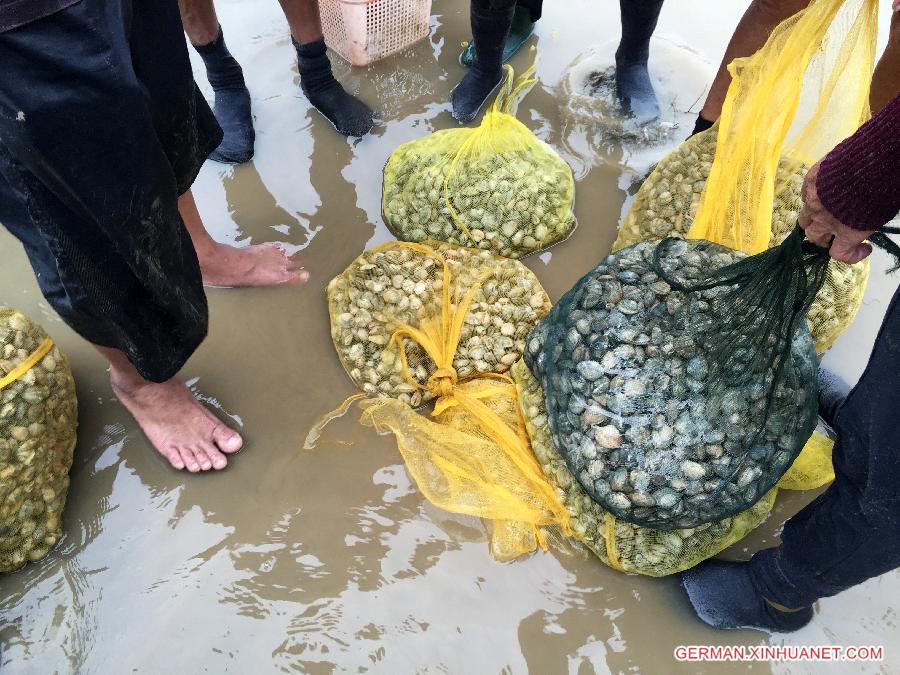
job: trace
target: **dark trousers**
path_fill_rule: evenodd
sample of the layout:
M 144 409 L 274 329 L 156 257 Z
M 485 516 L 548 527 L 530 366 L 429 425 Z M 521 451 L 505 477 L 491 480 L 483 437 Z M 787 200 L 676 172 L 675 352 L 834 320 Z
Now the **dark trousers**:
M 785 524 L 781 546 L 759 552 L 750 562 L 754 581 L 765 596 L 788 607 L 796 608 L 810 605 L 819 598 L 831 596 L 871 578 L 900 567 L 900 388 L 895 380 L 900 373 L 900 294 L 899 289 L 891 301 L 864 374 L 837 413 L 835 423 L 837 439 L 833 455 L 835 479 L 827 491 Z
M 542 10 L 543 0 L 473 0 L 473 3 L 489 9 L 496 9 L 510 6 L 514 4 L 528 9 L 531 15 L 531 19 L 534 23 L 542 17 Z
M 174 375 L 206 335 L 207 309 L 198 261 L 177 208 L 178 196 L 189 188 L 206 157 L 220 143 L 221 131 L 194 82 L 176 0 L 82 0 L 66 9 L 0 34 L 0 222 L 23 244 L 47 301 L 74 330 L 93 343 L 122 350 L 145 378 L 160 382 Z

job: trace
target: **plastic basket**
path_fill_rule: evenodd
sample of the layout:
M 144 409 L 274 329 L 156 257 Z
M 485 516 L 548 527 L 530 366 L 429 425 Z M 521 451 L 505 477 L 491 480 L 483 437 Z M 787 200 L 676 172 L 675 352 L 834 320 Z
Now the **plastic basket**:
M 321 20 L 326 43 L 331 49 L 353 65 L 364 66 L 406 48 L 429 34 L 429 22 L 432 0 L 319 0 Z

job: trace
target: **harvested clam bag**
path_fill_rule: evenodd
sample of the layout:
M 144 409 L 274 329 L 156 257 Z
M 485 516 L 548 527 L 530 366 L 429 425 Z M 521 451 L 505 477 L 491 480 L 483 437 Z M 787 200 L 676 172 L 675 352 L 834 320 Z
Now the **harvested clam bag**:
M 670 236 L 682 237 L 689 236 L 707 181 L 715 153 L 717 126 L 688 139 L 661 161 L 642 185 L 623 223 L 613 247 L 616 251 L 641 241 Z M 817 352 L 821 354 L 828 350 L 852 322 L 861 306 L 870 271 L 869 258 L 853 265 L 834 260 L 829 262 L 825 284 L 808 311 L 807 319 Z M 801 190 L 807 166 L 782 158 L 777 167 L 769 246 L 777 246 L 791 233 L 802 206 Z
M 570 514 L 573 536 L 606 564 L 619 571 L 659 577 L 681 572 L 718 553 L 741 539 L 764 520 L 773 508 L 776 490 L 772 490 L 747 510 L 732 517 L 691 528 L 667 531 L 641 527 L 616 518 L 593 501 L 570 472 L 565 460 L 555 447 L 549 425 L 543 389 L 521 360 L 514 366 L 513 376 L 517 386 L 519 403 L 533 451 L 543 470 Z
M 824 280 L 828 253 L 805 242 L 799 228 L 778 247 L 749 258 L 711 242 L 674 239 L 646 241 L 610 255 L 563 297 L 530 338 L 525 360 L 545 391 L 550 426 L 556 446 L 586 493 L 605 510 L 624 521 L 656 529 L 692 528 L 744 512 L 770 491 L 793 462 L 814 429 L 817 416 L 817 358 L 803 314 Z
M 805 171 L 866 120 L 877 30 L 877 0 L 813 0 L 808 7 L 777 26 L 764 46 L 751 57 L 737 59 L 728 67 L 733 77 L 718 125 L 689 139 L 660 162 L 642 186 L 622 226 L 614 251 L 647 239 L 676 236 L 708 240 L 751 255 L 782 242 L 790 234 L 802 205 L 801 190 Z M 823 290 L 809 309 L 809 325 L 818 353 L 823 353 L 852 322 L 861 304 L 869 272 L 869 259 L 853 265 L 830 261 Z
M 12 571 L 31 561 L 40 560 L 56 544 L 61 533 L 61 518 L 69 484 L 69 474 L 76 440 L 77 404 L 74 384 L 67 360 L 40 326 L 24 315 L 12 309 L 0 306 L 0 572 Z
M 327 291 L 333 342 L 343 365 L 357 386 L 368 394 L 392 397 L 415 408 L 434 399 L 442 383 L 507 372 L 523 353 L 526 336 L 551 307 L 548 296 L 533 273 L 520 263 L 504 259 L 485 251 L 436 242 L 421 244 L 390 242 L 362 253 L 345 272 L 330 282 Z
M 382 433 L 394 433 L 407 467 L 423 494 L 434 504 L 446 510 L 491 520 L 491 549 L 496 558 L 506 560 L 548 545 L 547 531 L 568 534 L 568 514 L 534 458 L 517 408 L 515 385 L 506 373 L 522 356 L 527 335 L 550 308 L 550 301 L 534 274 L 521 263 L 478 250 L 441 243 L 421 244 L 392 242 L 364 253 L 327 287 L 333 342 L 348 373 L 369 396 L 361 402 L 363 421 Z M 312 447 L 323 425 L 360 396 L 355 396 L 313 428 L 305 447 Z M 413 409 L 431 400 L 435 403 L 432 419 Z
M 571 168 L 553 149 L 513 116 L 514 105 L 535 85 L 534 65 L 513 83 L 513 70 L 507 65 L 505 82 L 479 127 L 442 130 L 422 139 L 403 144 L 393 152 L 384 169 L 383 212 L 387 226 L 399 239 L 415 242 L 438 240 L 487 250 L 507 258 L 518 258 L 564 240 L 574 229 L 574 180 Z
M 542 469 L 570 514 L 573 536 L 610 567 L 620 571 L 658 577 L 674 574 L 685 570 L 733 545 L 762 523 L 772 510 L 778 490 L 771 490 L 748 509 L 734 516 L 686 529 L 663 530 L 641 527 L 616 518 L 593 501 L 570 472 L 565 460 L 556 448 L 549 425 L 543 390 L 522 360 L 513 367 L 512 375 L 516 384 L 519 404 L 534 453 Z M 807 490 L 821 487 L 835 478 L 830 462 L 831 447 L 818 443 L 807 445 L 776 486 L 780 489 Z M 534 336 L 540 340 L 539 331 Z

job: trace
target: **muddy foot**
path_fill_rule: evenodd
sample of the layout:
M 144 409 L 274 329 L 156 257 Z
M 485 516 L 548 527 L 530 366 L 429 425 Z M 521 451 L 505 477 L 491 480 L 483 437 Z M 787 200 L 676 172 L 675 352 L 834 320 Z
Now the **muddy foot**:
M 281 244 L 273 243 L 266 243 L 239 248 L 223 244 L 217 244 L 206 252 L 198 252 L 204 285 L 230 287 L 268 286 L 306 282 L 310 274 L 303 269 L 300 261 L 295 257 L 289 256 Z
M 155 448 L 177 469 L 186 469 L 191 472 L 223 469 L 227 464 L 226 454 L 234 453 L 241 449 L 243 442 L 240 436 L 224 424 L 196 400 L 188 388 L 180 381 L 172 379 L 160 384 L 148 382 L 136 386 L 119 382 L 113 377 L 111 381 L 113 392 L 131 413 Z

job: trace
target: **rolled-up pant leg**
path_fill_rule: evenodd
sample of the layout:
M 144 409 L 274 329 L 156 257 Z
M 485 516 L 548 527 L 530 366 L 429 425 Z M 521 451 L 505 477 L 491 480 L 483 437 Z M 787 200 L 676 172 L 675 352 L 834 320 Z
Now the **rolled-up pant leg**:
M 189 187 L 205 157 L 217 144 L 222 135 L 193 81 L 175 0 L 83 0 L 72 7 L 0 35 L 0 216 L 0 220 L 24 245 L 46 298 L 72 328 L 93 343 L 122 350 L 145 378 L 160 382 L 174 375 L 206 335 L 207 309 L 197 257 L 177 209 L 178 195 Z
M 754 580 L 765 596 L 789 607 L 808 606 L 819 598 L 830 596 L 900 566 L 900 402 L 900 294 L 899 288 L 889 306 L 865 372 L 837 413 L 835 423 L 837 439 L 833 455 L 835 479 L 828 490 L 785 524 L 781 546 L 759 552 L 750 562 Z

